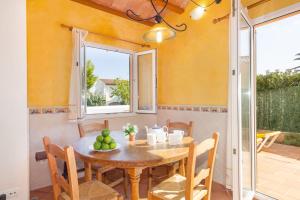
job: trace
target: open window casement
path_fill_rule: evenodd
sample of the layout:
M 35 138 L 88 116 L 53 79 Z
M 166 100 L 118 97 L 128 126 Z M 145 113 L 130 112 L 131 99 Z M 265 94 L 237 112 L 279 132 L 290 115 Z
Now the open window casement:
M 147 51 L 139 52 L 134 54 L 134 68 L 133 72 L 134 76 L 133 83 L 134 81 L 134 91 L 133 95 L 134 103 L 134 111 L 138 113 L 157 113 L 157 67 L 156 50 L 149 50 Z
M 83 118 L 85 111 L 84 113 L 85 97 L 85 91 L 84 86 L 85 88 L 84 57 L 84 45 L 85 39 L 88 33 L 88 32 L 80 29 L 74 28 L 72 30 L 72 43 L 73 47 L 72 58 L 72 62 L 70 78 L 69 99 L 69 114 L 68 118 L 72 121 L 77 120 Z
M 80 49 L 80 60 L 79 64 L 80 76 L 80 114 L 81 118 L 84 118 L 86 113 L 86 71 L 85 62 L 86 64 L 85 55 L 85 45 L 86 44 L 82 43 Z

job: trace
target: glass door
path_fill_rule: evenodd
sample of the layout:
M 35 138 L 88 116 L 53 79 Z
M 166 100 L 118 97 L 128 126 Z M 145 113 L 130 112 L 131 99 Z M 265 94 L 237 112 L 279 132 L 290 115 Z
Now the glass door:
M 242 8 L 240 0 L 233 0 L 231 19 L 231 76 L 229 86 L 230 84 L 229 115 L 229 133 L 231 133 L 232 161 L 232 181 L 233 199 L 244 200 L 253 199 L 255 192 L 255 155 L 254 124 L 254 104 L 253 77 L 253 47 L 253 27 L 249 18 Z
M 252 50 L 252 42 L 253 28 L 248 17 L 241 11 L 239 23 L 238 64 L 238 104 L 239 126 L 239 130 L 241 150 L 240 158 L 241 172 L 242 195 L 243 199 L 252 199 L 254 195 L 254 172 L 255 174 L 254 167 L 254 158 L 255 154 L 254 149 L 254 128 L 253 123 L 254 119 L 253 114 L 253 96 L 254 94 L 252 89 L 253 85 L 252 77 L 253 79 Z

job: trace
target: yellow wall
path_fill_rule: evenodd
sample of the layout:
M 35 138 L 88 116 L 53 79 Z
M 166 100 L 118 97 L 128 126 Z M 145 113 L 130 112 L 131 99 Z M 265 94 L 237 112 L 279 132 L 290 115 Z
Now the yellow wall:
M 149 27 L 91 8 L 73 2 L 69 0 L 27 0 L 27 18 L 28 40 L 28 106 L 61 106 L 68 105 L 68 98 L 71 62 L 72 43 L 71 32 L 60 27 L 61 23 L 72 25 L 94 31 L 115 36 L 134 41 L 142 42 L 142 33 L 149 28 Z M 126 43 L 90 35 L 89 40 L 95 41 L 104 44 L 135 50 L 140 49 L 139 47 Z
M 227 98 L 229 53 L 229 21 L 226 20 L 216 24 L 211 23 L 213 19 L 226 15 L 230 10 L 230 0 L 224 0 L 221 4 L 210 7 L 203 18 L 198 21 L 192 21 L 187 13 L 194 7 L 191 3 L 186 12 L 181 16 L 171 16 L 170 18 L 173 24 L 177 23 L 186 22 L 188 26 L 188 30 L 182 33 L 178 33 L 176 39 L 164 42 L 159 46 L 158 53 L 159 66 L 158 75 L 159 84 L 158 91 L 159 104 L 193 104 L 216 105 L 227 105 Z
M 28 0 L 28 98 L 29 106 L 61 106 L 68 105 L 68 98 L 72 47 L 71 32 L 60 27 L 61 22 L 90 30 L 124 38 L 142 43 L 141 36 L 149 27 L 72 2 L 68 0 L 46 0 L 40 1 Z M 229 0 L 224 0 L 220 5 L 211 7 L 203 18 L 198 21 L 191 21 L 188 14 L 193 7 L 192 3 L 183 15 L 168 14 L 169 19 L 172 23 L 186 22 L 189 26 L 186 32 L 178 33 L 176 39 L 165 42 L 158 47 L 158 59 L 159 63 L 158 70 L 158 92 L 159 104 L 195 104 L 218 105 L 226 105 L 227 99 L 228 39 L 228 19 L 216 25 L 211 22 L 213 18 L 222 16 L 228 13 L 230 8 Z M 134 50 L 141 50 L 137 46 L 93 36 L 88 39 L 104 44 L 118 46 Z

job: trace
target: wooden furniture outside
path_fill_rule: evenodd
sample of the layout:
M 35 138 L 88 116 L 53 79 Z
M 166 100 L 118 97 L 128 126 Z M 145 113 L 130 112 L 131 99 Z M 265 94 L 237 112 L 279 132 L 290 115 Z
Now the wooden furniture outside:
M 79 134 L 80 132 L 80 137 L 84 137 L 92 133 L 98 132 L 99 135 L 103 129 L 107 129 L 109 128 L 109 124 L 108 120 L 104 120 L 104 123 L 94 122 L 82 122 L 78 124 Z M 105 173 L 110 171 L 116 169 L 116 167 L 107 165 L 100 165 L 96 163 L 92 163 L 90 168 L 87 163 L 86 165 L 86 171 L 90 169 L 96 173 L 96 179 L 99 181 L 104 182 L 104 175 Z M 125 193 L 127 197 L 127 190 L 128 182 L 127 175 L 125 170 L 123 170 L 123 177 L 120 178 L 108 184 L 111 188 L 123 182 Z M 92 173 L 89 170 L 88 174 Z
M 74 151 L 72 146 L 66 147 L 63 149 L 56 145 L 51 143 L 49 137 L 44 137 L 43 140 L 45 150 L 47 155 L 50 172 L 53 187 L 54 199 L 57 200 L 94 200 L 99 199 L 103 200 L 107 199 L 112 200 L 123 200 L 122 196 L 115 190 L 99 181 L 91 181 L 78 185 L 78 179 L 77 170 Z M 68 173 L 68 177 L 67 181 L 58 171 L 56 158 L 66 162 Z
M 166 124 L 169 130 L 169 132 L 175 130 L 181 130 L 185 131 L 185 136 L 187 136 L 192 137 L 193 127 L 193 123 L 191 120 L 189 123 L 181 122 L 172 122 L 169 120 L 168 119 Z M 168 176 L 173 176 L 179 169 L 179 165 L 180 163 L 176 162 L 177 163 L 171 163 L 166 166 L 168 169 Z M 155 177 L 153 174 L 153 170 L 155 170 L 155 168 L 149 168 L 148 171 L 148 190 L 151 190 L 152 186 L 152 183 L 153 179 L 161 179 L 166 177 Z M 186 159 L 182 159 L 184 160 L 178 161 L 182 163 L 181 164 L 181 165 L 185 167 L 186 165 Z M 183 168 L 181 173 L 185 174 L 185 169 Z
M 279 131 L 273 131 L 269 132 L 258 132 L 256 136 L 257 136 L 257 144 L 256 142 L 257 148 L 257 152 L 259 152 L 263 149 L 261 148 L 269 148 L 277 139 L 280 136 L 281 132 Z
M 118 168 L 122 168 L 127 170 L 131 183 L 131 199 L 135 200 L 139 199 L 139 187 L 140 175 L 143 169 L 147 168 L 161 165 L 178 161 L 183 159 L 188 156 L 188 148 L 189 144 L 194 140 L 190 137 L 185 137 L 182 144 L 174 146 L 171 146 L 167 144 L 158 144 L 154 146 L 148 146 L 146 139 L 138 140 L 133 142 L 129 142 L 125 137 L 122 132 L 111 132 L 112 137 L 120 144 L 120 148 L 116 150 L 109 152 L 102 153 L 89 150 L 89 145 L 93 143 L 97 135 L 95 134 L 86 136 L 82 138 L 73 145 L 75 151 L 79 157 L 83 160 L 88 163 L 96 163 L 113 166 Z M 86 180 L 91 180 L 91 174 L 86 174 Z
M 192 143 L 189 148 L 189 152 L 187 168 L 187 177 L 177 174 L 173 176 L 162 182 L 151 190 L 148 195 L 148 200 L 201 200 L 199 199 L 210 200 L 211 198 L 211 190 L 214 166 L 219 137 L 219 133 L 214 133 L 212 138 L 208 139 L 197 145 L 196 143 Z M 208 155 L 207 168 L 199 171 L 201 172 L 195 172 L 196 164 L 196 157 L 203 154 L 208 151 Z M 204 179 L 204 184 L 201 183 Z

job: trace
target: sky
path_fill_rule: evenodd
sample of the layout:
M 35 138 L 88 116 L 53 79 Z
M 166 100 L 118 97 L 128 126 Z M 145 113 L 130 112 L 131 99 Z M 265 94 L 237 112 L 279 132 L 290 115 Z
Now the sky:
M 130 64 L 130 54 L 123 53 L 112 51 L 105 50 L 97 48 L 90 47 L 86 47 L 86 60 L 90 60 L 94 63 L 95 67 L 95 69 L 94 74 L 100 78 L 103 79 L 114 79 L 119 78 L 123 80 L 129 80 L 129 76 L 130 72 L 129 68 Z
M 300 61 L 294 61 L 296 53 L 300 53 L 300 14 L 263 26 L 256 28 L 256 39 L 257 61 L 257 74 L 265 74 L 267 69 L 272 72 L 276 70 L 284 71 L 287 69 L 295 67 L 300 65 Z

